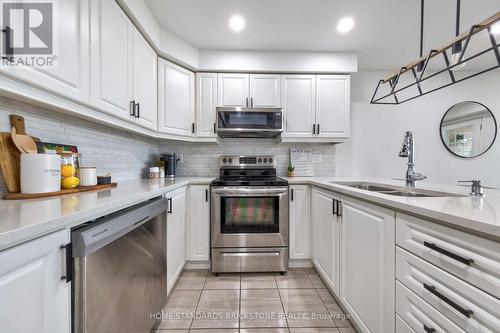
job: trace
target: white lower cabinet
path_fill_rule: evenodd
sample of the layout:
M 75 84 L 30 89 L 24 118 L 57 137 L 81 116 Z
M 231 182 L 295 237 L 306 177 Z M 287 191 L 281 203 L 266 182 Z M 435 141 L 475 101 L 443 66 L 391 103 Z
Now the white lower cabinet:
M 210 191 L 208 185 L 191 185 L 188 191 L 189 195 L 188 200 L 188 228 L 187 232 L 188 242 L 188 261 L 209 261 L 210 247 L 209 243 L 210 237 Z
M 334 292 L 338 294 L 339 290 L 339 280 L 340 276 L 339 267 L 340 251 L 339 244 L 339 224 L 337 216 L 334 213 L 334 206 L 339 196 L 334 193 L 317 188 L 313 188 L 311 196 L 311 215 L 313 238 L 312 244 L 313 248 L 313 252 L 312 259 L 318 271 L 325 281 Z
M 289 189 L 289 247 L 290 259 L 310 259 L 310 236 L 311 225 L 310 221 L 311 213 L 311 209 L 310 205 L 311 199 L 311 192 L 308 185 L 291 185 Z
M 395 290 L 394 268 L 395 254 L 395 212 L 391 210 L 348 197 L 341 196 L 342 205 L 340 211 L 341 218 L 340 265 L 341 278 L 340 295 L 341 300 L 346 309 L 362 332 L 385 333 L 394 332 L 395 316 L 394 294 Z
M 47 333 L 67 333 L 71 331 L 71 285 L 62 277 L 66 275 L 65 258 L 65 251 L 60 247 L 70 242 L 69 230 L 63 230 L 0 252 L 0 331 L 12 333 L 34 332 Z
M 170 293 L 183 268 L 186 258 L 186 215 L 187 201 L 186 188 L 184 187 L 168 193 L 165 195 L 169 203 L 167 213 L 167 285 L 168 293 Z

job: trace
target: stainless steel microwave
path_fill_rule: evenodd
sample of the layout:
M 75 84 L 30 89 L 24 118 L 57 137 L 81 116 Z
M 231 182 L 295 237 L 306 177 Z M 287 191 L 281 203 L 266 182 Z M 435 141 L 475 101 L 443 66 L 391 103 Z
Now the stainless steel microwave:
M 249 138 L 266 137 L 276 137 L 280 135 L 283 130 L 283 108 L 253 108 L 231 107 L 216 107 L 217 119 L 217 132 L 220 137 L 245 137 Z

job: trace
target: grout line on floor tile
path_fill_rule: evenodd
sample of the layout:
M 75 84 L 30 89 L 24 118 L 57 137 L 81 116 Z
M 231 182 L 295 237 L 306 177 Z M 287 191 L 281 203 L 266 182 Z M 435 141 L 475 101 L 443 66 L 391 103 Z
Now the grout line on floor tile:
M 195 309 L 192 315 L 193 317 L 190 324 L 188 331 L 188 332 L 191 331 L 192 327 L 193 324 L 196 316 L 197 310 L 198 309 L 202 294 L 203 294 L 206 282 L 208 275 L 208 273 L 205 274 L 205 280 L 204 278 L 202 289 L 201 289 Z
M 276 279 L 276 275 L 273 274 L 273 278 L 276 284 L 276 286 L 278 291 L 279 299 L 280 297 L 280 302 L 282 306 L 283 312 L 285 315 L 285 319 L 287 327 L 289 333 L 291 332 L 290 329 L 287 316 L 287 313 L 285 309 L 283 301 L 281 296 L 280 289 L 278 286 Z

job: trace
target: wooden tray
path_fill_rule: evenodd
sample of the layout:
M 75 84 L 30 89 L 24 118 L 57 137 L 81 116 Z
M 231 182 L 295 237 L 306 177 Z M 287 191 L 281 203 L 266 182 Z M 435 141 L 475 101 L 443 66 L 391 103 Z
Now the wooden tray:
M 50 197 L 84 192 L 95 191 L 106 189 L 110 189 L 116 187 L 118 183 L 111 183 L 106 185 L 86 186 L 80 186 L 74 189 L 66 189 L 59 191 L 55 192 L 43 193 L 32 194 L 14 193 L 10 193 L 3 196 L 3 200 L 13 200 L 28 199 L 32 199 Z

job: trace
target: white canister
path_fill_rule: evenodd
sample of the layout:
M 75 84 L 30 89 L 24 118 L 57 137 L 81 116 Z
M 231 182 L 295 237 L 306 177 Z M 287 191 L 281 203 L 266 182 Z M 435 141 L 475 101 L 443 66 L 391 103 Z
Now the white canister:
M 26 154 L 22 153 L 20 158 L 21 164 L 21 173 L 20 177 L 21 189 L 21 193 L 29 194 L 55 192 L 61 190 L 61 156 L 54 154 Z
M 78 169 L 78 173 L 80 181 L 80 185 L 83 186 L 93 186 L 97 185 L 97 178 L 96 167 L 81 167 Z

